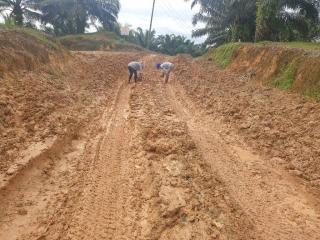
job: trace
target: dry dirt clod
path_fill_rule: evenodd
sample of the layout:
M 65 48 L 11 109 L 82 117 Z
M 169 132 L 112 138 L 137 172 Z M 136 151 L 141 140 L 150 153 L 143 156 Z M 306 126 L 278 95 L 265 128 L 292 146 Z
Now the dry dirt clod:
M 28 214 L 28 211 L 25 209 L 19 209 L 17 212 L 19 215 L 24 216 Z

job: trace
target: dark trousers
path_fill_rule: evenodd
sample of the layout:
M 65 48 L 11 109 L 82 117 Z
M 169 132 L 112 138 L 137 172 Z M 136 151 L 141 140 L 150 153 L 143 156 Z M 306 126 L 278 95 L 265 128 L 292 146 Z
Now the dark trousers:
M 137 76 L 138 78 L 137 74 L 137 70 L 136 70 L 133 68 L 129 66 L 128 68 L 129 72 L 129 84 L 132 78 L 133 75 L 134 77 L 135 82 L 137 82 Z

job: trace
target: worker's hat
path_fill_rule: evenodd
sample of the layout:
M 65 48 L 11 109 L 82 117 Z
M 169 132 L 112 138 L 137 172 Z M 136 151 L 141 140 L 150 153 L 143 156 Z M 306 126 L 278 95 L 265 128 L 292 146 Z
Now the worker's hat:
M 161 63 L 157 63 L 156 66 L 157 69 L 160 69 L 161 65 Z

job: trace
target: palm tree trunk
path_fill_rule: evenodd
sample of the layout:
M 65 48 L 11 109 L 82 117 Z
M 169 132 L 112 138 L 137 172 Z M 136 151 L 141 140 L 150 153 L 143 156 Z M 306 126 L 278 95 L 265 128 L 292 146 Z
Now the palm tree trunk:
M 23 25 L 23 12 L 21 4 L 21 0 L 20 1 L 16 1 L 12 11 L 11 14 L 12 17 L 14 18 L 15 22 L 16 25 L 21 26 Z

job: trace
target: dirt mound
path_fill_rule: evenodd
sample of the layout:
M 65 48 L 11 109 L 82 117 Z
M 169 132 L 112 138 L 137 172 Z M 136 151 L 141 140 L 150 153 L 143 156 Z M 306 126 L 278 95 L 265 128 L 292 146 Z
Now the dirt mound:
M 306 50 L 294 48 L 287 48 L 269 45 L 243 45 L 236 50 L 235 51 L 229 69 L 240 73 L 244 73 L 265 84 L 277 87 L 281 89 L 287 89 L 306 95 L 314 97 L 320 101 L 320 68 L 318 67 L 320 64 L 320 50 Z
M 0 78 L 5 76 L 3 74 L 12 74 L 20 71 L 27 70 L 32 70 L 45 64 L 47 64 L 57 59 L 66 58 L 68 54 L 63 48 L 58 41 L 49 36 L 35 30 L 29 29 L 12 29 L 8 30 L 4 29 L 0 29 L 0 55 L 5 57 L 0 58 Z
M 121 51 L 119 50 L 126 51 L 143 51 L 144 49 L 139 46 L 126 41 L 115 34 L 111 32 L 102 32 L 100 33 L 96 33 L 76 35 L 71 35 L 62 37 L 59 39 L 62 45 L 64 45 L 67 49 L 75 51 Z
M 287 168 L 295 174 L 303 177 L 316 186 L 320 187 L 320 179 L 319 156 L 320 142 L 317 136 L 320 136 L 320 131 L 317 125 L 320 120 L 320 105 L 297 94 L 289 94 L 277 89 L 263 86 L 250 78 L 250 77 L 233 73 L 228 70 L 221 70 L 209 62 L 200 60 L 199 64 L 186 60 L 177 59 L 176 64 L 177 67 L 175 77 L 181 84 L 185 90 L 199 107 L 213 118 L 221 120 L 231 128 L 229 129 L 236 129 L 240 135 L 244 136 L 247 142 L 258 151 L 264 153 L 268 158 L 281 164 L 285 164 Z M 238 56 L 240 63 L 231 65 L 230 69 L 239 69 L 245 61 L 240 60 L 241 56 Z M 253 49 L 243 47 L 241 51 L 256 51 Z M 262 54 L 261 61 L 265 61 Z

